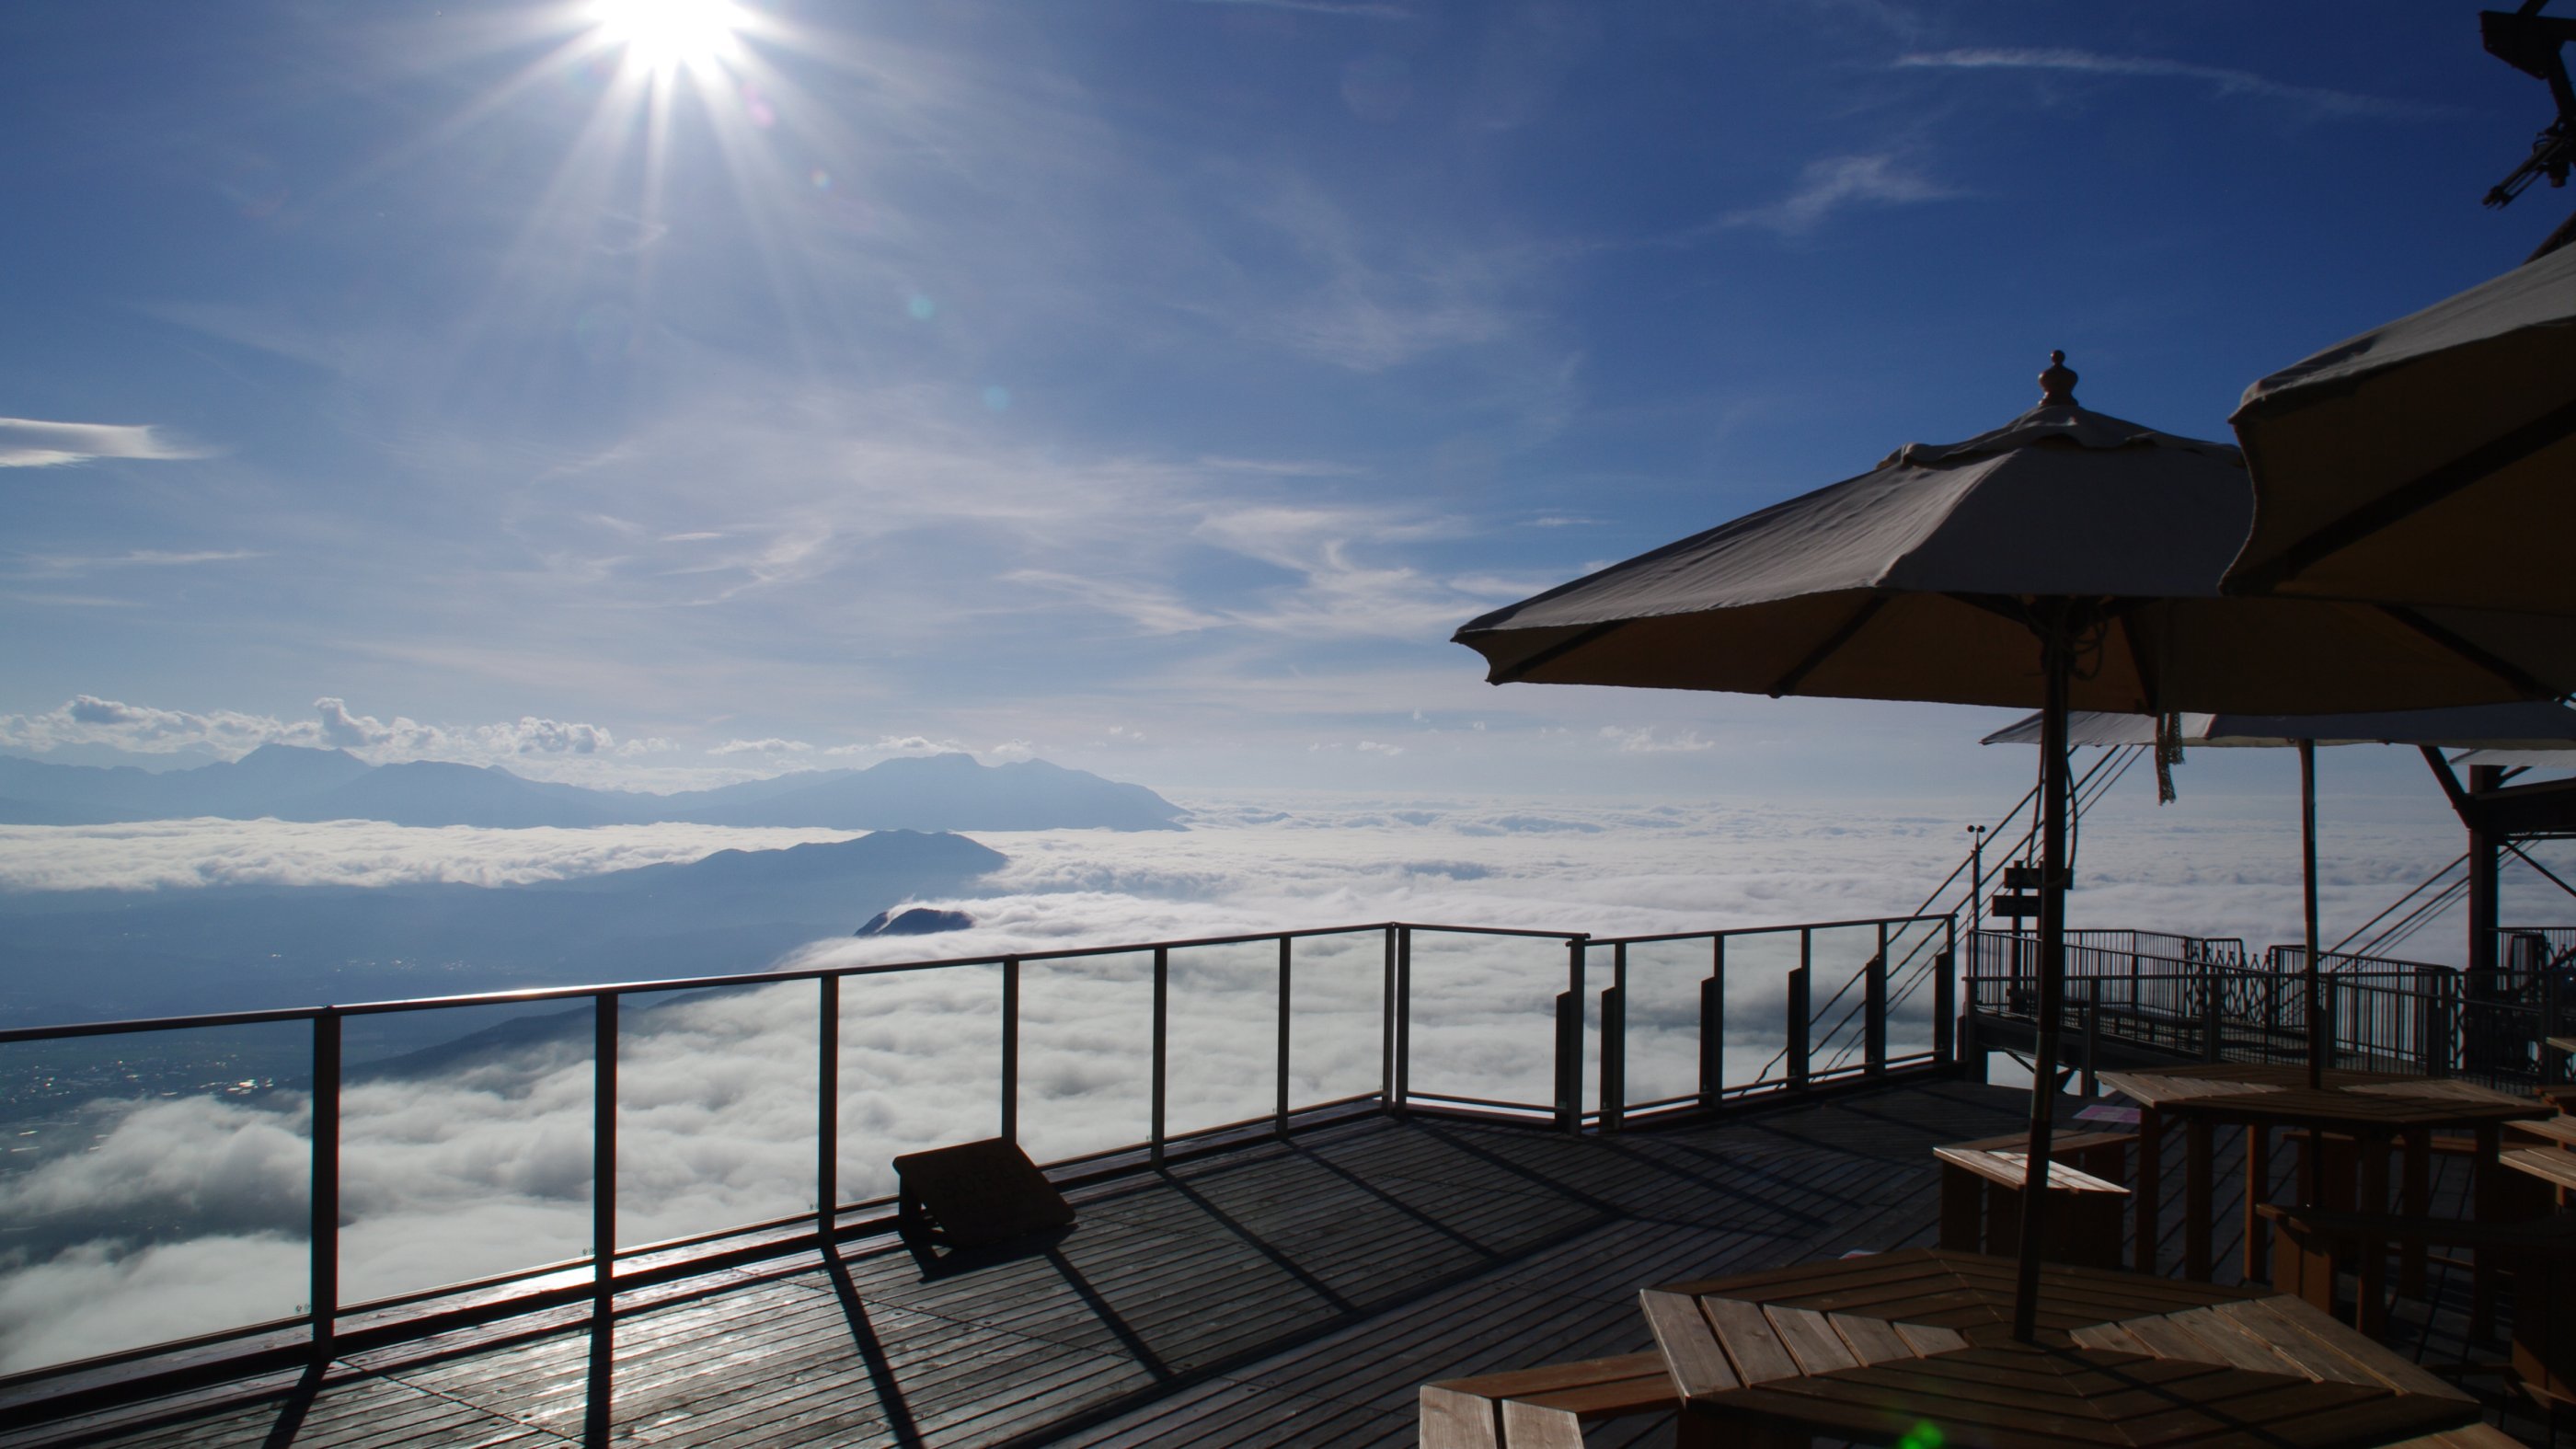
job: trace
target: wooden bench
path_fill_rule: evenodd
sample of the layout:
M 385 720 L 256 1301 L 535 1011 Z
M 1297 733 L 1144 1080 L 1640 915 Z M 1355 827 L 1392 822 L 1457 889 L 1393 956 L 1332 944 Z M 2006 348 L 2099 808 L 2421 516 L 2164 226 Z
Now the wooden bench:
M 2576 1148 L 2576 1119 L 2563 1114 L 2556 1117 L 2504 1123 L 2504 1130 L 2509 1134 L 2523 1134 L 2562 1148 Z
M 2118 1269 L 2122 1243 L 2121 1216 L 2129 1189 L 2096 1173 L 2124 1174 L 2127 1149 L 2135 1133 L 2071 1133 L 2053 1142 L 2046 1195 L 2049 1204 L 2043 1242 L 2044 1257 L 2080 1266 Z M 2028 1165 L 2025 1136 L 2018 1135 L 1936 1148 L 1941 1165 L 1939 1247 L 2007 1256 L 2017 1254 Z
M 1524 1369 L 1426 1384 L 1419 1391 L 1419 1449 L 1582 1449 L 1585 1425 L 1624 1416 L 1679 1411 L 1681 1404 L 1660 1351 Z M 1675 1449 L 1716 1449 L 1713 1426 L 1685 1416 L 1676 1427 Z
M 2358 1291 L 2351 1321 L 2363 1332 L 2378 1337 L 2386 1328 L 2386 1261 L 2391 1247 L 2465 1247 L 2511 1270 L 2514 1287 L 2512 1367 L 2523 1391 L 2543 1406 L 2576 1406 L 2576 1215 L 2498 1222 L 2298 1208 L 2264 1203 L 2257 1211 L 2275 1224 L 2275 1287 L 2294 1294 L 2331 1315 L 2337 1311 L 2335 1265 L 2338 1252 L 2357 1258 Z
M 2506 1150 L 2498 1157 L 2502 1165 L 2547 1183 L 2557 1189 L 2562 1205 L 2569 1189 L 2576 1189 L 2576 1153 L 2555 1147 L 2526 1147 Z

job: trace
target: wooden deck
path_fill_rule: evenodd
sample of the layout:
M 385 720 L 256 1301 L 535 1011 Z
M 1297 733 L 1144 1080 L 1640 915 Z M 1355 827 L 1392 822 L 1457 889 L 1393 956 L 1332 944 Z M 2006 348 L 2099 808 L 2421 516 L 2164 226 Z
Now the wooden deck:
M 1450 1120 L 1367 1118 L 1095 1186 L 1073 1195 L 1081 1222 L 1044 1249 L 932 1272 L 891 1241 L 850 1242 L 830 1265 L 809 1252 L 623 1296 L 606 1345 L 579 1309 L 530 1317 L 336 1360 L 325 1373 L 245 1382 L 0 1433 L 0 1444 L 156 1446 L 554 1446 L 581 1442 L 605 1382 L 609 1443 L 641 1445 L 1411 1445 L 1416 1386 L 1431 1379 L 1652 1348 L 1636 1290 L 1661 1282 L 1931 1243 L 1937 1209 L 1932 1146 L 2013 1131 L 2027 1110 L 2025 1093 L 1964 1083 L 1916 1081 L 1660 1131 L 1582 1138 Z M 2438 1269 L 2433 1309 L 2402 1307 L 2391 1343 L 2425 1362 L 2496 1357 L 2460 1344 L 2461 1274 Z M 1668 1421 L 1596 1430 L 1592 1445 L 1669 1444 Z M 2241 1212 L 2225 1212 L 2219 1236 L 2223 1280 L 2232 1281 Z M 2445 1163 L 2441 1197 L 2456 1201 L 2458 1165 Z M 2167 1207 L 2168 1262 L 2180 1255 L 2179 1226 Z

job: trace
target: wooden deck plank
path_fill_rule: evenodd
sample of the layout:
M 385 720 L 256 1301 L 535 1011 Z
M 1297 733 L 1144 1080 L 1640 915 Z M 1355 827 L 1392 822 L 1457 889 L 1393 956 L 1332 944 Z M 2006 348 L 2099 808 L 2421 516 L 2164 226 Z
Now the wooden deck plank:
M 1421 1382 L 1654 1348 L 1638 1288 L 1930 1243 L 1936 1224 L 1931 1146 L 2018 1130 L 2028 1097 L 2005 1089 L 1940 1083 L 1907 1085 L 1657 1131 L 1583 1138 L 1429 1118 L 1367 1118 L 1077 1190 L 1078 1225 L 1050 1248 L 934 1273 L 886 1241 L 843 1249 L 858 1314 L 812 1255 L 734 1269 L 622 1299 L 611 1337 L 615 1442 L 650 1449 L 815 1445 L 973 1446 L 1032 1439 L 1094 1446 L 1407 1445 Z M 293 1445 L 372 1449 L 483 1442 L 532 1449 L 578 1442 L 588 1402 L 591 1340 L 583 1307 L 392 1345 L 339 1368 L 306 1408 Z M 274 1378 L 0 1435 L 4 1445 L 270 1445 L 284 1405 Z M 2402 1327 L 2421 1336 L 2456 1340 L 2467 1275 L 2435 1271 L 2436 1304 Z M 1593 1447 L 1670 1445 L 1669 1415 L 1595 1426 Z M 2465 1163 L 2437 1161 L 2434 1212 L 2457 1210 L 2466 1190 Z M 2222 1280 L 2236 1265 L 2242 1199 L 2217 1205 Z M 2180 1133 L 2167 1134 L 2167 1181 L 2181 1181 Z M 2167 1265 L 2179 1259 L 2179 1224 L 2166 1206 Z M 2274 1178 L 2285 1183 L 2295 1154 L 2273 1153 Z M 2220 1182 L 2239 1161 L 2222 1143 Z

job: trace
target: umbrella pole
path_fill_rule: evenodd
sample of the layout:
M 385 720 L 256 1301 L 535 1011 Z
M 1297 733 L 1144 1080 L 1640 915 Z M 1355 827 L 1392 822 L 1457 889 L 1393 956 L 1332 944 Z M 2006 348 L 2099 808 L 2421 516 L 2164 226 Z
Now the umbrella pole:
M 2297 741 L 2301 773 L 2304 936 L 2304 995 L 2308 1043 L 2308 1086 L 2321 1087 L 2325 1059 L 2331 1048 L 2326 1025 L 2320 1010 L 2319 918 L 2316 851 L 2316 788 L 2314 740 L 2304 739 Z
M 2067 748 L 2069 683 L 2073 660 L 2071 621 L 2062 615 L 2050 621 L 2041 638 L 2045 687 L 2041 739 L 2043 815 L 2039 934 L 2037 1027 L 2013 1328 L 2016 1340 L 2034 1341 L 2038 1276 L 2048 1214 L 2045 1207 L 2054 1118 L 2064 986 L 2064 867 L 2068 788 Z

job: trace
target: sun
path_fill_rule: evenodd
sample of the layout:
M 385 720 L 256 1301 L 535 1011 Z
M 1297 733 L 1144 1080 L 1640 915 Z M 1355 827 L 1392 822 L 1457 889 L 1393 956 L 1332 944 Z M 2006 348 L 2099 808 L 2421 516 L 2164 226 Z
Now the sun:
M 655 73 L 681 68 L 695 69 L 721 61 L 732 52 L 742 16 L 732 0 L 594 0 L 588 11 L 603 41 L 623 47 L 630 62 Z

